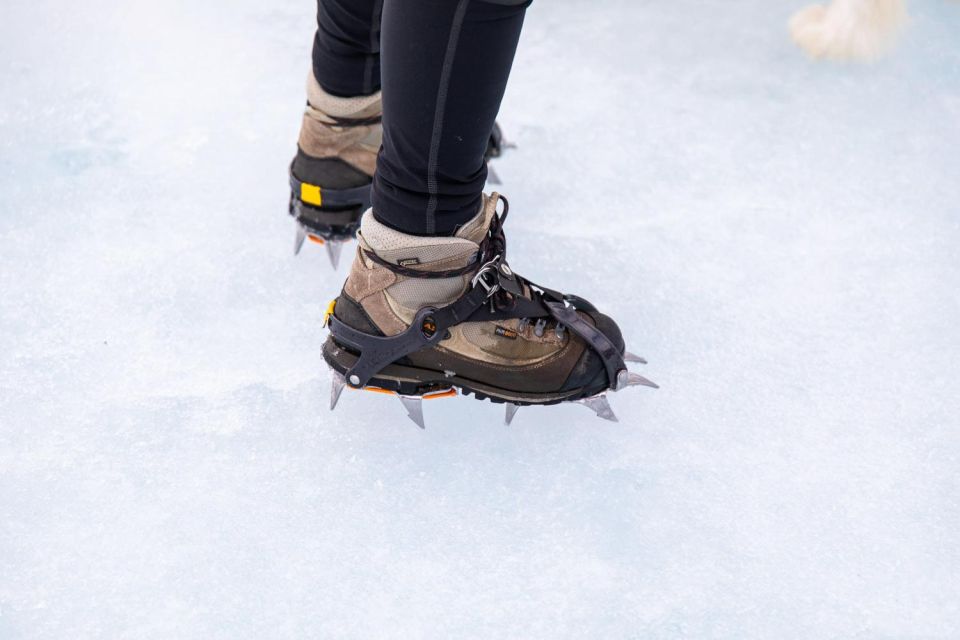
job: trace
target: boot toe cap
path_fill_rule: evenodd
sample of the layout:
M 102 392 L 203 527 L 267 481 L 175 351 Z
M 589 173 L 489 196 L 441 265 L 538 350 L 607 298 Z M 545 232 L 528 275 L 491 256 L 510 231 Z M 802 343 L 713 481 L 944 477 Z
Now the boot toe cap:
M 593 349 L 587 346 L 574 366 L 563 387 L 564 391 L 582 388 L 586 390 L 586 395 L 592 395 L 603 391 L 611 386 L 612 382 L 608 380 L 607 372 L 602 359 Z M 614 345 L 621 354 L 625 351 L 625 345 L 620 328 L 614 320 L 606 315 L 597 311 L 582 312 Z

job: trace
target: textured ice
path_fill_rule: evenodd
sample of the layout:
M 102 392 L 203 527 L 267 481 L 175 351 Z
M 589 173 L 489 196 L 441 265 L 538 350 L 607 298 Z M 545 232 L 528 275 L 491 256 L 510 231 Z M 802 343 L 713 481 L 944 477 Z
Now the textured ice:
M 345 392 L 336 413 L 327 412 L 329 375 L 320 364 L 321 310 L 342 284 L 315 245 L 294 260 L 285 182 L 302 106 L 314 11 L 309 0 L 191 2 L 4 0 L 0 40 L 0 638 L 560 638 L 960 638 L 960 40 L 960 6 L 929 0 L 912 2 L 913 22 L 896 55 L 872 67 L 811 64 L 787 40 L 785 21 L 802 2 L 751 0 L 732 2 L 541 1 L 532 7 L 500 121 L 518 147 L 496 164 L 513 207 L 508 227 L 513 266 L 538 281 L 583 293 L 622 320 L 630 348 L 651 361 L 635 367 L 663 386 L 612 395 L 620 424 L 598 420 L 581 406 L 521 410 L 506 428 L 501 407 L 462 398 L 426 404 L 427 431 L 416 429 L 396 400 Z

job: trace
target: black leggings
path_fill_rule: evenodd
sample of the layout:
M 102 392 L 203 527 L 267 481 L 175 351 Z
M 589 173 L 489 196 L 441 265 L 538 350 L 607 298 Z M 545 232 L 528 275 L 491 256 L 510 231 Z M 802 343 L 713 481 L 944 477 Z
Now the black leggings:
M 503 96 L 529 0 L 318 0 L 318 29 L 313 48 L 313 66 L 316 79 L 327 92 L 342 96 L 368 95 L 382 88 L 384 137 L 373 182 L 372 203 L 377 220 L 403 232 L 421 235 L 448 235 L 477 214 L 487 173 L 483 155 Z

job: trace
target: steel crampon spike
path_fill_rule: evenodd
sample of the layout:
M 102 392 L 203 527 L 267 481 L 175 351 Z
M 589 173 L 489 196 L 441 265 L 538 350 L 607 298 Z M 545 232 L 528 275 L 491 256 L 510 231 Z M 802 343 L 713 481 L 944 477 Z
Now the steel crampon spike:
M 651 388 L 658 389 L 659 387 L 657 384 L 642 376 L 624 369 L 618 374 L 616 383 L 615 392 L 632 386 L 646 386 Z
M 338 268 L 343 242 L 338 240 L 327 240 L 325 243 L 325 247 L 332 266 L 335 270 Z
M 346 381 L 342 373 L 332 370 L 330 406 L 330 411 L 334 410 L 339 400 L 341 393 L 346 385 Z
M 644 358 L 631 353 L 632 352 L 626 351 L 623 356 L 624 361 L 645 364 L 647 364 L 647 360 Z
M 398 394 L 397 396 L 407 411 L 409 418 L 421 429 L 425 429 L 425 425 L 422 406 L 422 398 L 418 396 L 407 396 Z
M 512 403 L 505 403 L 505 425 L 510 425 L 512 422 L 517 412 L 520 407 L 520 405 Z
M 598 417 L 614 422 L 619 422 L 608 401 L 605 392 L 597 395 L 574 401 L 576 403 L 586 406 L 595 412 Z
M 294 255 L 298 255 L 305 241 L 307 236 L 304 230 L 301 225 L 297 222 L 296 228 L 296 232 L 294 246 Z

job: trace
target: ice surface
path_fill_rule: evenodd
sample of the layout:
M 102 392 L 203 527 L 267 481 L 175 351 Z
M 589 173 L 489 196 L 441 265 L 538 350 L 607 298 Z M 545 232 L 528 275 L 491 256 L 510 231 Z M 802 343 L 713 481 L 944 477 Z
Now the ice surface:
M 319 317 L 346 273 L 329 273 L 324 252 L 312 245 L 294 260 L 285 181 L 302 107 L 314 11 L 309 0 L 204 2 L 4 0 L 0 42 L 0 638 L 584 638 L 960 638 L 960 40 L 960 6 L 917 0 L 910 30 L 894 56 L 873 67 L 811 64 L 788 41 L 785 22 L 802 1 L 668 2 L 540 0 L 531 10 L 500 122 L 518 147 L 496 164 L 513 207 L 508 227 L 513 265 L 536 280 L 585 294 L 622 321 L 630 349 L 651 361 L 635 367 L 663 386 L 612 395 L 619 424 L 598 420 L 582 406 L 525 409 L 505 428 L 502 407 L 463 399 L 426 403 L 427 431 L 415 429 L 396 400 L 347 392 L 331 415 Z

